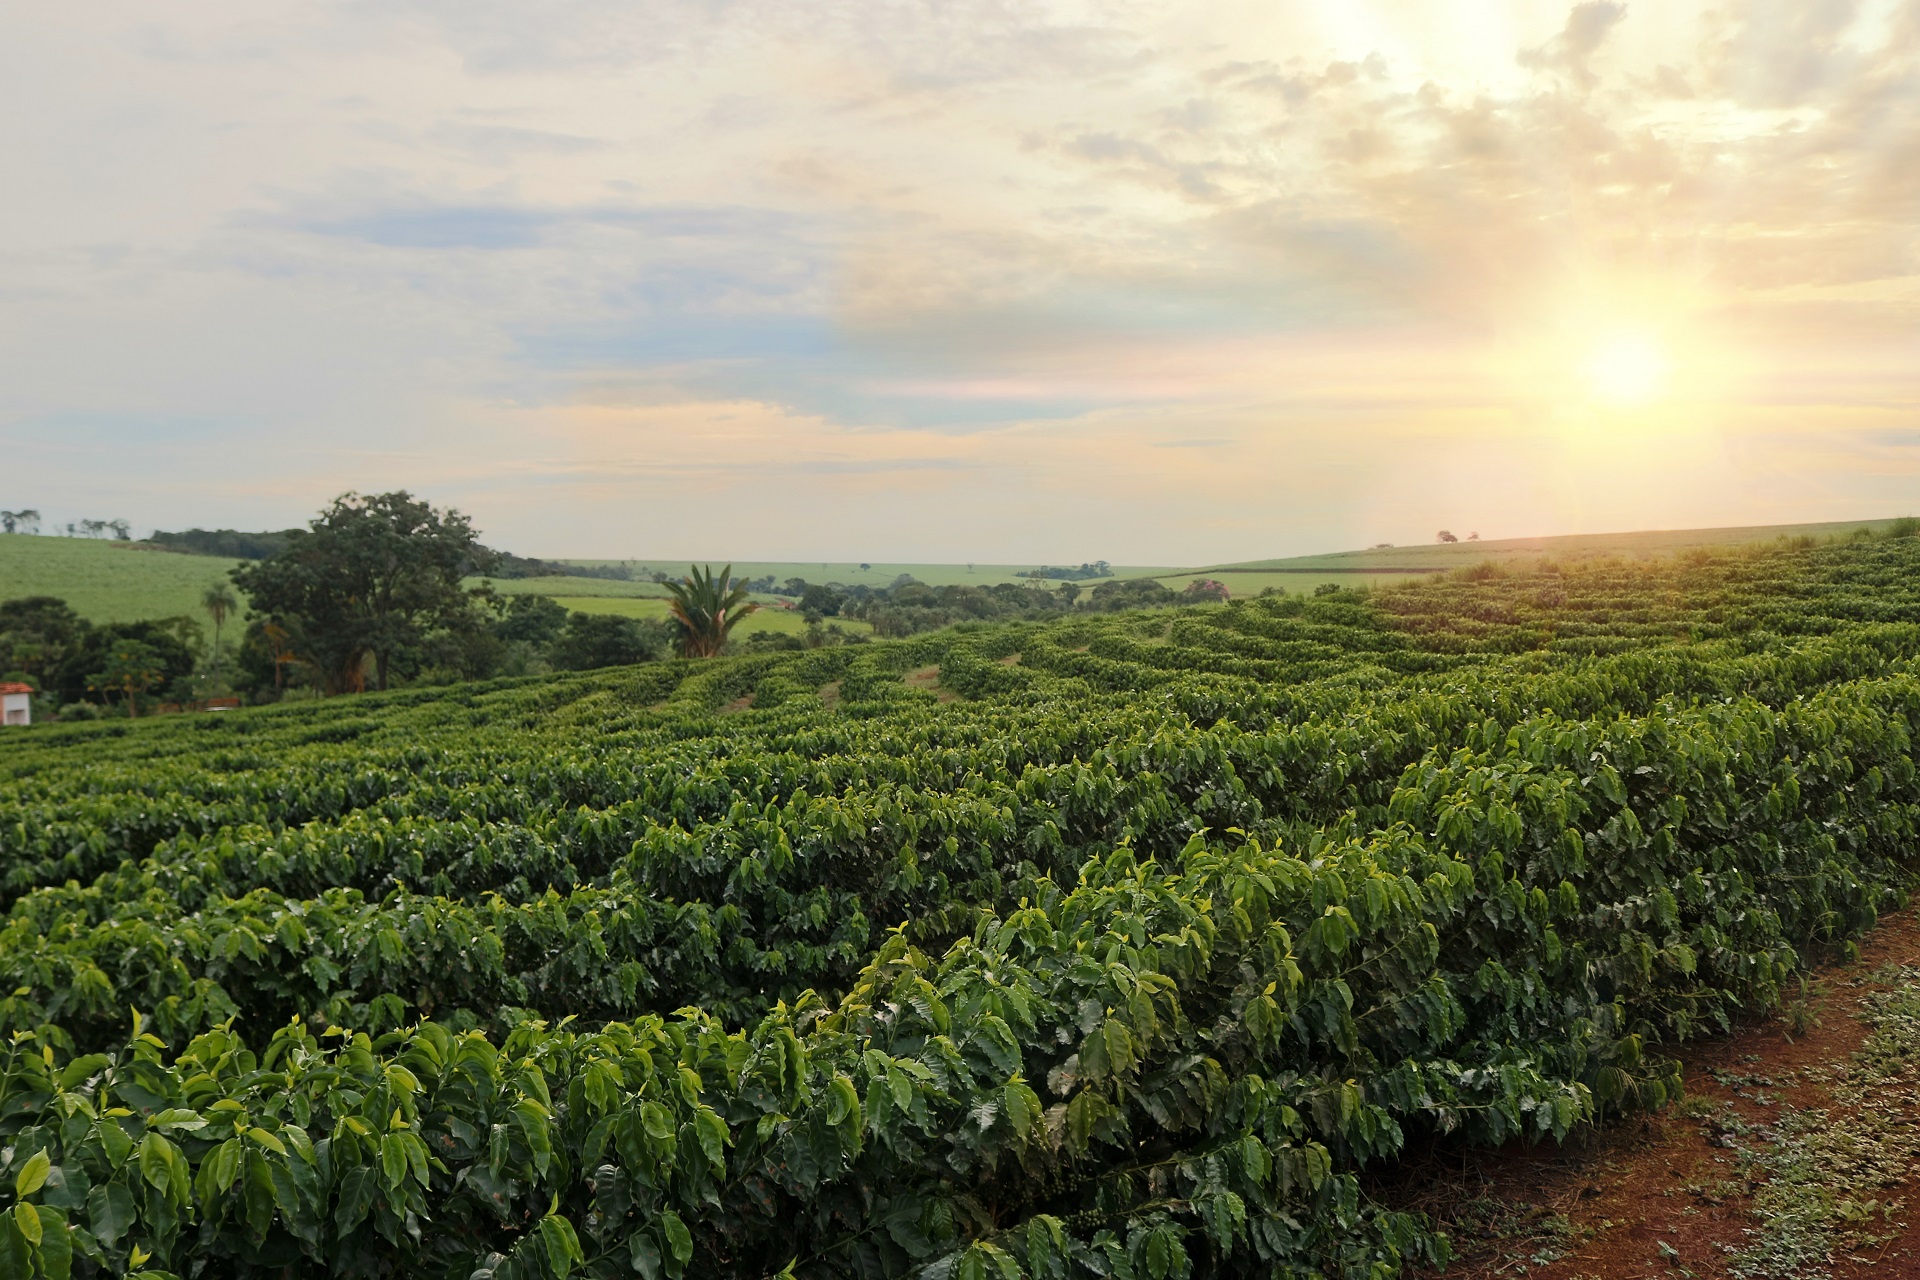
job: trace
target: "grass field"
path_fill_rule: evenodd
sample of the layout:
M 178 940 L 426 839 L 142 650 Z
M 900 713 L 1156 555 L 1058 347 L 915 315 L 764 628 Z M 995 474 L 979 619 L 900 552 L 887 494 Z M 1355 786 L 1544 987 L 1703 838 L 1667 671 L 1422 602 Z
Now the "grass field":
M 228 572 L 239 560 L 135 549 L 123 543 L 49 536 L 0 535 L 0 601 L 35 595 L 52 595 L 66 600 L 80 615 L 95 623 L 125 622 L 182 615 L 201 616 L 199 599 L 208 585 L 229 584 Z
M 1892 521 L 1886 520 L 1564 536 L 1384 548 L 1179 569 L 1167 566 L 1114 566 L 1115 578 L 1151 578 L 1177 590 L 1203 575 L 1223 581 L 1238 599 L 1270 588 L 1305 595 L 1327 582 L 1346 587 L 1383 587 L 1486 561 L 1517 566 L 1547 558 L 1574 560 L 1606 556 L 1650 557 L 1693 549 L 1802 537 L 1825 539 L 1847 536 L 1858 530 L 1883 531 Z M 132 549 L 126 544 L 58 536 L 0 536 L 0 600 L 40 594 L 60 596 L 90 621 L 113 622 L 199 613 L 199 595 L 210 583 L 225 582 L 235 560 Z M 572 576 L 493 580 L 501 595 L 546 594 L 562 600 L 569 609 L 644 617 L 664 616 L 665 586 L 644 579 L 655 570 L 678 576 L 688 567 L 680 561 L 573 560 L 582 565 L 627 564 L 639 580 L 629 581 Z M 734 562 L 735 575 L 884 587 L 904 573 L 930 585 L 988 585 L 1016 581 L 1033 565 L 813 562 Z M 786 629 L 787 623 L 764 610 L 748 630 Z
M 668 602 L 664 599 L 611 596 L 569 596 L 553 596 L 557 603 L 568 610 L 592 614 L 609 614 L 658 621 L 668 617 Z M 767 607 L 754 612 L 734 627 L 733 634 L 742 637 L 761 632 L 799 634 L 807 630 L 804 618 L 798 612 L 776 607 Z M 850 634 L 871 634 L 871 626 L 865 622 L 848 619 L 833 618 L 826 621 Z
M 1024 580 L 1024 576 L 1038 566 L 1034 564 L 971 564 L 881 563 L 821 562 L 756 562 L 732 561 L 734 575 L 750 579 L 772 574 L 779 582 L 798 577 L 812 583 L 838 583 L 845 586 L 888 587 L 903 573 L 931 586 L 965 585 L 986 586 Z M 687 561 L 639 561 L 570 559 L 562 563 L 589 565 L 619 564 L 628 566 L 638 578 L 658 570 L 676 579 L 688 571 Z M 1113 576 L 1125 578 L 1149 577 L 1178 571 L 1174 566 L 1113 566 Z M 726 562 L 716 560 L 711 562 L 716 571 Z
M 1747 544 L 1785 538 L 1829 539 L 1848 536 L 1859 530 L 1881 533 L 1894 521 L 1890 518 L 1864 521 L 1556 536 L 1368 549 L 1281 559 L 1238 562 L 1191 571 L 1215 576 L 1256 571 L 1293 576 L 1328 571 L 1365 572 L 1369 578 L 1383 570 L 1407 577 L 1451 570 L 1486 561 L 1510 563 L 1552 558 L 1570 560 L 1609 556 L 1650 557 L 1705 547 Z
M 470 584 L 489 580 L 497 594 L 504 596 L 545 595 L 556 597 L 587 598 L 666 599 L 669 594 L 664 585 L 648 581 L 627 581 L 576 576 L 544 576 L 524 579 L 469 579 Z
M 1205 569 L 1158 577 L 1155 581 L 1179 591 L 1198 578 L 1212 578 L 1226 585 L 1235 599 L 1257 595 L 1269 588 L 1292 594 L 1310 594 L 1321 585 L 1330 583 L 1343 588 L 1379 587 L 1416 580 L 1429 575 L 1412 572 L 1344 572 L 1336 570 L 1315 570 L 1308 572 L 1282 572 L 1228 569 Z

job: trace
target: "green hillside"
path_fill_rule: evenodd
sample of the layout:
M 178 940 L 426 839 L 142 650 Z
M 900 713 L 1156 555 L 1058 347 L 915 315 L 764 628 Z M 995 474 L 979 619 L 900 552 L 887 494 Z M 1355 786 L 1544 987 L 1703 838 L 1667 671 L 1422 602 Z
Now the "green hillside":
M 209 585 L 230 584 L 227 572 L 241 561 L 142 549 L 126 543 L 50 536 L 0 535 L 0 600 L 47 594 L 65 599 L 84 619 L 104 624 L 200 613 L 199 598 Z
M 1330 571 L 1352 574 L 1421 575 L 1454 569 L 1481 562 L 1514 563 L 1550 558 L 1568 560 L 1612 556 L 1644 557 L 1677 553 L 1697 548 L 1748 544 L 1786 538 L 1834 539 L 1862 530 L 1881 534 L 1894 522 L 1893 518 L 1863 521 L 1589 534 L 1385 547 L 1288 558 L 1227 563 L 1193 571 L 1211 574 L 1320 574 Z

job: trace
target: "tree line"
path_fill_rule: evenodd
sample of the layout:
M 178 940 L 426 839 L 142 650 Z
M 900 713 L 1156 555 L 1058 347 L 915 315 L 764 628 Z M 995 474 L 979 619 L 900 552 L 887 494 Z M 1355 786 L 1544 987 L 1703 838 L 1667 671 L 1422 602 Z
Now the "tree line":
M 1204 578 L 1177 592 L 1151 580 L 1115 580 L 1106 561 L 1081 566 L 1098 584 L 1069 581 L 1047 588 L 1038 579 L 990 586 L 930 586 L 903 574 L 886 588 L 735 578 L 730 568 L 695 567 L 668 588 L 668 617 L 660 621 L 569 611 L 546 595 L 501 595 L 492 579 L 580 573 L 580 567 L 493 551 L 482 544 L 469 516 L 400 491 L 378 494 L 343 493 L 303 528 L 254 534 L 229 530 L 156 531 L 154 545 L 245 560 L 204 592 L 196 615 L 94 626 L 58 598 L 41 596 L 0 603 L 0 671 L 35 685 L 64 719 L 114 708 L 132 717 L 168 703 L 188 705 L 223 696 L 260 701 L 643 663 L 674 655 L 704 659 L 730 651 L 736 626 L 757 608 L 752 589 L 786 597 L 808 622 L 804 634 L 760 633 L 745 646 L 754 650 L 819 647 L 865 640 L 838 625 L 840 619 L 863 622 L 879 637 L 905 637 L 963 622 L 1008 621 L 1225 599 L 1226 587 Z M 627 566 L 608 565 L 597 576 L 630 577 Z M 238 624 L 238 644 L 228 647 L 228 623 Z
M 131 540 L 131 523 L 124 519 L 84 519 L 65 523 L 64 532 L 67 537 L 110 538 L 120 541 Z M 0 510 L 0 534 L 38 534 L 43 518 L 39 509 L 23 508 L 16 510 Z

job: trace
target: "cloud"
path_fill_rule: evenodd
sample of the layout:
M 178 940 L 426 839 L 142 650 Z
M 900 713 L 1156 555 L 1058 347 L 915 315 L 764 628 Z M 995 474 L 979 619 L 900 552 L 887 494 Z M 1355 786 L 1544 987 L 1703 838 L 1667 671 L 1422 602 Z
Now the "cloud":
M 1590 61 L 1616 26 L 1627 16 L 1627 6 L 1614 0 L 1583 0 L 1571 8 L 1564 28 L 1550 40 L 1539 46 L 1521 51 L 1518 58 L 1520 65 L 1538 70 L 1562 72 L 1582 88 L 1591 88 L 1597 80 L 1589 65 Z
M 404 483 L 494 505 L 519 544 L 650 552 L 633 510 L 693 518 L 674 485 L 755 506 L 756 555 L 804 527 L 821 553 L 910 538 L 923 553 L 979 559 L 975 538 L 1086 558 L 1088 529 L 1155 560 L 1207 559 L 1409 537 L 1442 524 L 1526 532 L 1588 524 L 1809 517 L 1880 500 L 1920 399 L 1920 3 L 1617 4 L 1439 10 L 1082 0 L 559 2 L 313 6 L 218 1 L 158 17 L 123 2 L 18 18 L 0 55 L 0 133 L 16 180 L 0 250 L 0 444 L 70 491 L 118 486 L 170 525 L 201 475 L 219 475 L 217 522 L 288 521 L 338 487 Z M 1616 331 L 1653 334 L 1675 353 L 1673 401 L 1628 422 L 1593 407 L 1584 361 Z M 1659 481 L 1583 453 L 1583 431 Z

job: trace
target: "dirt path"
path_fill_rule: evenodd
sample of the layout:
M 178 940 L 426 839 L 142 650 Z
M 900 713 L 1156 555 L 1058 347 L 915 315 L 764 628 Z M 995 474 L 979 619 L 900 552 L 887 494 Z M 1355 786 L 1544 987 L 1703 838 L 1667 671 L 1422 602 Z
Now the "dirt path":
M 1824 969 L 1784 1017 L 1681 1051 L 1688 1097 L 1659 1115 L 1627 1120 L 1569 1147 L 1451 1154 L 1420 1171 L 1425 1188 L 1407 1199 L 1446 1223 L 1457 1253 L 1446 1280 L 1711 1280 L 1841 1280 L 1920 1276 L 1920 1154 L 1920 923 L 1911 911 L 1888 918 L 1862 945 L 1858 962 Z

